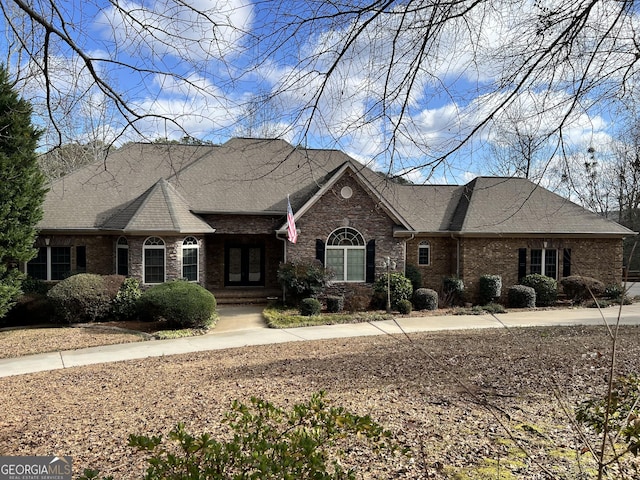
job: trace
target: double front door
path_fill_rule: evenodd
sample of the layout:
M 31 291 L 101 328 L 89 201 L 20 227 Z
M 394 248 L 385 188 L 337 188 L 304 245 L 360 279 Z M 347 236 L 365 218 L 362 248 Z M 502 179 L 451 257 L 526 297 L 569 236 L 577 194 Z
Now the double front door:
M 264 286 L 265 269 L 264 254 L 264 245 L 256 244 L 252 245 L 236 244 L 227 244 L 225 247 L 225 286 Z

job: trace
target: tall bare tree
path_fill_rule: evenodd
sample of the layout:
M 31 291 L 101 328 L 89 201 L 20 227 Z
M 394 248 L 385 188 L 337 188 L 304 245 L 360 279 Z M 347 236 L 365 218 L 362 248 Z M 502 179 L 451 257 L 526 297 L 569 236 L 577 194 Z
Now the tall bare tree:
M 626 99 L 636 84 L 638 3 L 632 0 L 577 0 L 573 2 L 515 0 L 507 3 L 494 0 L 420 0 L 284 1 L 247 3 L 240 0 L 162 0 L 152 3 L 120 2 L 113 0 L 1 0 L 0 5 L 6 26 L 9 65 L 20 80 L 36 84 L 52 128 L 63 138 L 61 122 L 83 100 L 106 102 L 114 114 L 112 137 L 131 132 L 142 135 L 152 126 L 202 138 L 202 129 L 234 129 L 254 91 L 270 91 L 269 98 L 279 97 L 285 107 L 278 123 L 289 125 L 284 134 L 298 142 L 351 137 L 368 156 L 383 156 L 390 171 L 411 168 L 435 168 L 484 134 L 522 94 L 536 94 L 537 114 L 544 116 L 551 133 L 562 143 L 575 119 Z M 188 107 L 177 112 L 171 99 L 162 98 L 160 91 L 174 93 Z M 198 106 L 188 102 L 197 96 Z

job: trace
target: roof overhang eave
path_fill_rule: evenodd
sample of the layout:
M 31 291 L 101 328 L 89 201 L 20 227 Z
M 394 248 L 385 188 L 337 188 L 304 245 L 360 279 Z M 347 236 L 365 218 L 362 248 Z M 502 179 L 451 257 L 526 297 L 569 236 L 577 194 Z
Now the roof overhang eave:
M 281 217 L 286 216 L 286 211 L 217 211 L 195 210 L 190 211 L 196 215 L 217 215 L 240 216 L 272 216 Z
M 617 238 L 621 239 L 630 236 L 637 235 L 637 232 L 626 233 L 620 232 L 460 232 L 450 232 L 451 236 L 470 238 Z

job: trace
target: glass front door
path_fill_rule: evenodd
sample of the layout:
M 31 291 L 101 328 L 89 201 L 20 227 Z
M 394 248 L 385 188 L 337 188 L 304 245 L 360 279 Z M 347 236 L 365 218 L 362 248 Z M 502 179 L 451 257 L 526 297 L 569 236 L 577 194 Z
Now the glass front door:
M 227 245 L 225 249 L 225 285 L 230 286 L 264 286 L 264 246 L 260 245 Z

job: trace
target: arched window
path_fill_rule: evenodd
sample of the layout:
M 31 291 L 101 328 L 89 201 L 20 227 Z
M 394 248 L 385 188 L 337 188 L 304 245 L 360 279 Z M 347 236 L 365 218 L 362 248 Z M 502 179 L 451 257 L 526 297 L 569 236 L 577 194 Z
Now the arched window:
M 144 277 L 143 282 L 146 284 L 155 284 L 165 282 L 165 243 L 160 237 L 150 237 L 144 242 L 143 251 L 143 265 Z
M 124 237 L 119 237 L 117 241 L 116 248 L 116 274 L 125 276 L 129 276 L 129 248 L 127 239 Z
M 182 246 L 182 277 L 189 281 L 197 282 L 199 278 L 199 245 L 197 239 L 194 237 L 188 237 L 184 239 Z
M 357 230 L 347 227 L 343 227 L 334 231 L 329 235 L 326 246 L 326 261 L 325 265 L 330 268 L 335 272 L 335 280 L 339 281 L 356 282 L 361 282 L 365 281 L 366 256 L 365 248 L 366 244 L 363 237 Z
M 427 241 L 421 241 L 418 247 L 418 265 L 430 265 L 430 243 Z

